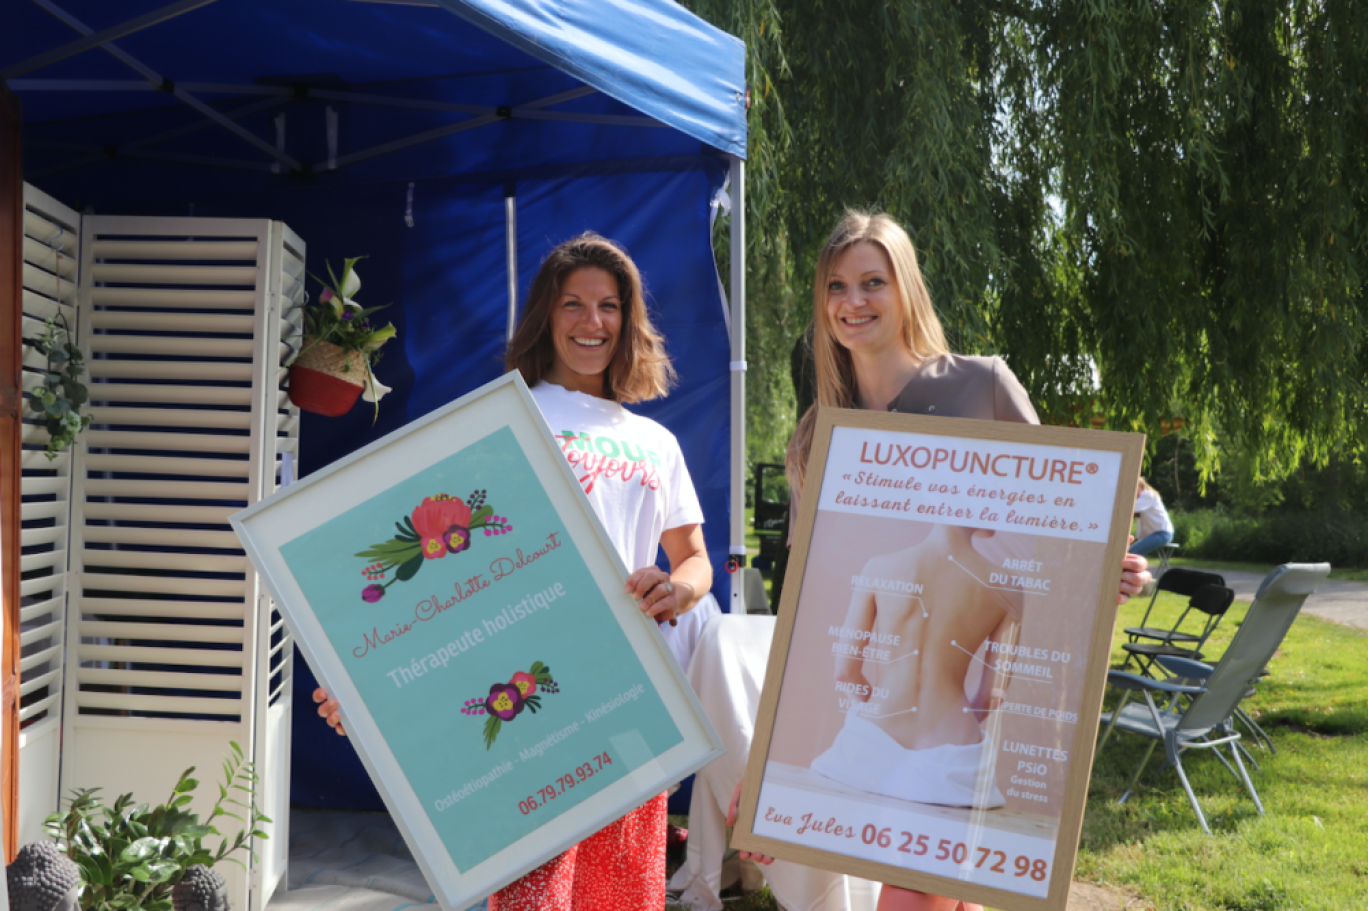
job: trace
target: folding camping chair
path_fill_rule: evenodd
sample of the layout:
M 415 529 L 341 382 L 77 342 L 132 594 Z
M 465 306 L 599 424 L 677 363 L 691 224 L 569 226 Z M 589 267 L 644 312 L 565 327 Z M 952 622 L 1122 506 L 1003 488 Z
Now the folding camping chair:
M 1178 567 L 1166 571 L 1157 581 L 1154 592 L 1139 626 L 1124 628 L 1130 642 L 1146 639 L 1158 640 L 1167 644 L 1182 645 L 1198 641 L 1201 637 L 1197 634 L 1185 632 L 1178 629 L 1187 615 L 1186 611 L 1171 628 L 1148 626 L 1148 622 L 1159 592 L 1165 591 L 1182 596 L 1192 597 L 1203 585 L 1225 586 L 1224 578 L 1218 574 Z
M 1213 669 L 1212 665 L 1188 659 L 1159 656 L 1155 660 L 1168 671 L 1176 676 L 1173 682 L 1201 684 L 1209 677 Z M 1256 744 L 1276 754 L 1277 750 L 1270 736 L 1241 705 L 1237 705 L 1229 719 L 1233 728 L 1235 722 L 1242 724 L 1252 736 Z M 1241 741 L 1234 741 L 1233 745 L 1253 766 L 1256 771 L 1261 771 L 1261 766 Z M 1241 700 L 1253 697 L 1256 692 L 1256 687 L 1250 684 Z M 1259 673 L 1259 677 L 1269 676 L 1266 668 Z
M 1158 659 L 1176 677 L 1191 680 L 1203 678 L 1201 685 L 1152 679 L 1118 670 L 1109 671 L 1108 683 L 1126 691 L 1116 710 L 1100 716 L 1105 728 L 1098 750 L 1102 749 L 1115 729 L 1153 740 L 1119 802 L 1124 803 L 1131 795 L 1157 744 L 1164 743 L 1166 763 L 1174 767 L 1205 833 L 1211 832 L 1182 765 L 1182 754 L 1188 749 L 1211 749 L 1231 773 L 1242 781 L 1262 816 L 1264 809 L 1234 744 L 1242 737 L 1231 725 L 1232 716 L 1285 637 L 1307 597 L 1316 591 L 1329 573 L 1329 564 L 1285 564 L 1272 571 L 1261 585 L 1245 619 L 1220 661 L 1213 667 L 1186 659 L 1165 656 Z M 1218 748 L 1230 744 L 1234 768 Z M 1155 700 L 1155 692 L 1169 696 L 1162 711 Z M 1131 701 L 1135 692 L 1142 695 L 1145 703 Z
M 1202 585 L 1191 595 L 1187 606 L 1172 629 L 1158 642 L 1128 642 L 1121 645 L 1127 656 L 1123 669 L 1133 658 L 1137 659 L 1141 674 L 1152 677 L 1155 659 L 1161 656 L 1186 658 L 1196 661 L 1202 658 L 1201 649 L 1233 602 L 1235 593 L 1230 589 L 1219 585 Z M 1177 632 L 1185 618 L 1194 611 L 1206 618 L 1201 630 L 1195 634 Z M 1184 643 L 1179 646 L 1175 641 Z
M 1155 552 L 1160 564 L 1158 571 L 1153 574 L 1156 581 L 1160 579 L 1170 571 L 1172 567 L 1170 563 L 1171 559 L 1181 547 L 1181 543 L 1171 542 L 1159 547 Z

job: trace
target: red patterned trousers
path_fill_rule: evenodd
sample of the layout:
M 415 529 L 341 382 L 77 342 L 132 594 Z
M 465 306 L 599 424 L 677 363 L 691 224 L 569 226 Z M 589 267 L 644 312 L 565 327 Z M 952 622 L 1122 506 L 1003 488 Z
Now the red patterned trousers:
M 663 911 L 665 895 L 665 846 L 667 815 L 667 794 L 661 794 L 490 897 L 487 911 Z

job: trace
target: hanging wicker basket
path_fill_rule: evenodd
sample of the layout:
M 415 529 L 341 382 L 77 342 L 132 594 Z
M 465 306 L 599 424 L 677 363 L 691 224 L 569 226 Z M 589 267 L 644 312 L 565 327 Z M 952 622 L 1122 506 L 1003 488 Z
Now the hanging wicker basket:
M 352 408 L 364 389 L 366 374 L 365 358 L 358 352 L 348 352 L 331 343 L 305 337 L 303 351 L 290 368 L 289 398 L 301 409 L 329 417 L 342 416 Z

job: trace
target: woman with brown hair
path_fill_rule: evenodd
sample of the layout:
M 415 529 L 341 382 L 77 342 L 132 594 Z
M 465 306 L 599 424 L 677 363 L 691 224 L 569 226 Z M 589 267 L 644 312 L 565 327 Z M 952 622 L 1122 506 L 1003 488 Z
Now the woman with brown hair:
M 575 474 L 627 566 L 635 569 L 625 583 L 644 613 L 664 623 L 692 608 L 711 589 L 712 575 L 701 530 L 702 512 L 676 438 L 660 424 L 626 410 L 622 405 L 664 397 L 676 379 L 661 336 L 650 321 L 640 271 L 622 248 L 597 234 L 585 233 L 555 247 L 544 261 L 532 285 L 519 326 L 508 346 L 504 365 L 522 375 Z M 590 911 L 665 907 L 666 795 L 661 794 L 490 897 L 489 911 Z M 314 695 L 321 715 L 342 734 L 336 702 L 320 689 Z M 659 548 L 664 550 L 671 566 L 668 573 L 654 565 Z
M 1039 424 L 1026 391 L 1000 358 L 952 355 L 921 275 L 912 243 L 900 225 L 887 215 L 851 211 L 841 219 L 819 255 L 814 286 L 813 349 L 816 366 L 817 403 L 802 418 L 788 448 L 787 467 L 796 512 L 811 449 L 818 407 L 852 408 Z M 879 911 L 981 911 L 981 906 L 886 885 L 880 892 Z M 1139 592 L 1149 577 L 1144 558 L 1129 554 L 1124 558 L 1118 604 Z M 977 734 L 976 727 L 954 743 L 969 743 Z M 732 822 L 740 790 L 738 785 L 729 818 Z

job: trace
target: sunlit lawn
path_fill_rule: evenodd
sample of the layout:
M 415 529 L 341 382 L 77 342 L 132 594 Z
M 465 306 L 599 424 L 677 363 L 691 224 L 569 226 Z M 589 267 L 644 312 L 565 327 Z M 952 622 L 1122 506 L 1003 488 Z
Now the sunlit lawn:
M 1133 773 L 1140 739 L 1116 736 L 1096 758 L 1076 877 L 1093 882 L 1125 885 L 1165 911 L 1266 911 L 1368 908 L 1368 672 L 1368 633 L 1301 615 L 1270 666 L 1271 674 L 1245 706 L 1276 741 L 1277 756 L 1249 745 L 1263 771 L 1251 774 L 1269 815 L 1260 817 L 1242 786 L 1214 757 L 1190 753 L 1184 763 L 1214 834 L 1204 835 L 1172 769 L 1150 767 L 1137 792 L 1124 806 L 1115 802 Z M 1214 635 L 1209 660 L 1218 659 L 1249 607 L 1238 601 Z M 1175 617 L 1185 600 L 1162 593 L 1155 612 L 1161 620 Z M 1122 609 L 1117 626 L 1135 625 L 1144 610 L 1143 600 Z M 1113 658 L 1121 661 L 1118 634 Z

